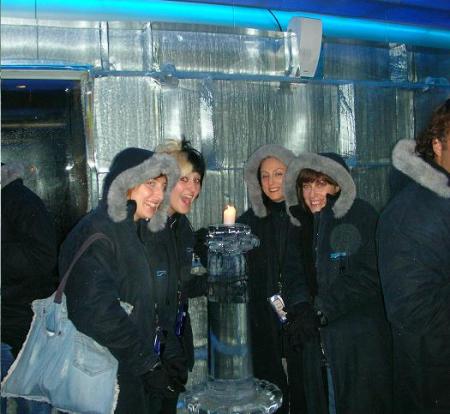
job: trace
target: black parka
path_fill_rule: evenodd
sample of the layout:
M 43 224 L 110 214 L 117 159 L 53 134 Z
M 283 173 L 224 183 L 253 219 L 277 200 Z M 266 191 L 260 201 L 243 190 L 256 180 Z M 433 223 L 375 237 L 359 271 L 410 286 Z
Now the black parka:
M 394 397 L 396 413 L 421 413 L 434 414 L 450 412 L 450 198 L 449 173 L 425 161 L 414 153 L 415 141 L 403 140 L 398 143 L 393 153 L 393 165 L 412 180 L 388 205 L 382 213 L 377 232 L 379 255 L 379 266 L 387 313 L 393 331 L 394 349 Z
M 326 399 L 322 378 L 322 365 L 329 364 L 333 381 L 337 414 L 357 414 L 372 413 L 387 414 L 391 412 L 391 394 L 392 380 L 390 331 L 385 317 L 377 267 L 375 246 L 376 212 L 367 202 L 355 198 L 355 189 L 353 181 L 342 160 L 335 155 L 302 154 L 289 165 L 285 185 L 290 189 L 286 191 L 287 204 L 291 206 L 298 204 L 295 182 L 300 171 L 307 168 L 326 174 L 339 184 L 340 192 L 335 196 L 329 197 L 326 206 L 318 213 L 309 216 L 313 223 L 310 241 L 313 248 L 312 263 L 303 263 L 296 277 L 305 278 L 300 271 L 315 271 L 317 293 L 310 296 L 315 309 L 322 312 L 328 320 L 328 324 L 320 328 L 320 340 L 313 339 L 305 344 L 304 355 L 308 413 L 327 413 Z M 302 289 L 290 289 L 289 293 L 299 295 L 290 300 L 299 303 L 306 296 Z M 300 205 L 289 210 L 293 214 L 304 207 Z M 303 222 L 308 218 L 304 212 L 297 217 Z M 295 258 L 295 252 L 288 252 L 289 261 Z M 308 285 L 304 282 L 300 282 L 303 288 Z M 295 262 L 290 267 L 295 270 Z M 295 272 L 287 273 L 292 276 Z
M 253 371 L 255 378 L 268 380 L 278 386 L 283 394 L 283 406 L 278 412 L 288 412 L 290 405 L 292 413 L 301 413 L 304 406 L 301 354 L 294 352 L 287 340 L 287 336 L 268 300 L 272 295 L 281 294 L 282 286 L 281 276 L 287 249 L 288 242 L 300 245 L 300 232 L 290 221 L 285 209 L 285 202 L 275 203 L 264 196 L 259 183 L 259 167 L 263 159 L 271 156 L 279 159 L 287 165 L 293 157 L 292 153 L 284 148 L 277 145 L 267 145 L 262 147 L 253 154 L 249 160 L 246 167 L 245 176 L 252 208 L 239 217 L 238 222 L 249 225 L 252 233 L 257 236 L 260 241 L 260 245 L 247 253 L 248 270 L 249 316 Z M 289 384 L 283 367 L 282 358 L 286 358 Z
M 94 242 L 73 267 L 65 289 L 69 317 L 77 329 L 108 348 L 119 362 L 118 378 L 120 391 L 116 413 L 148 412 L 152 404 L 144 389 L 140 376 L 153 368 L 159 358 L 153 348 L 156 324 L 155 313 L 155 288 L 153 278 L 154 269 L 145 250 L 142 237 L 148 227 L 156 231 L 165 225 L 168 198 L 148 223 L 141 220 L 134 223 L 135 202 L 127 202 L 127 190 L 153 177 L 167 174 L 169 191 L 175 181 L 178 171 L 173 159 L 164 155 L 154 155 L 149 151 L 133 148 L 122 151 L 113 161 L 110 172 L 105 179 L 103 200 L 99 206 L 80 221 L 64 242 L 61 249 L 59 268 L 62 276 L 82 244 L 91 234 L 99 232 L 105 234 L 109 240 L 102 239 Z M 132 310 L 129 315 L 124 311 L 123 303 L 131 305 Z
M 160 324 L 167 333 L 167 342 L 164 357 L 168 359 L 183 356 L 186 360 L 186 369 L 192 370 L 194 361 L 193 335 L 188 311 L 187 313 L 182 335 L 179 339 L 175 334 L 176 317 L 180 306 L 184 306 L 187 311 L 188 297 L 193 297 L 197 294 L 205 294 L 206 277 L 196 276 L 191 275 L 192 262 L 193 258 L 194 234 L 191 224 L 186 216 L 176 213 L 170 217 L 164 229 L 156 233 L 146 232 L 145 243 L 151 260 L 155 265 L 156 271 L 154 275 L 157 295 L 158 310 L 161 315 Z M 197 289 L 197 284 L 203 284 L 202 288 Z M 159 249 L 153 249 L 156 244 Z
M 12 347 L 13 354 L 17 355 L 27 335 L 32 318 L 31 302 L 36 299 L 47 297 L 55 290 L 57 281 L 56 270 L 57 255 L 55 230 L 53 221 L 44 204 L 38 196 L 24 185 L 21 178 L 22 170 L 18 165 L 9 164 L 1 166 L 2 178 L 1 201 L 1 274 L 2 283 L 1 290 L 1 340 Z

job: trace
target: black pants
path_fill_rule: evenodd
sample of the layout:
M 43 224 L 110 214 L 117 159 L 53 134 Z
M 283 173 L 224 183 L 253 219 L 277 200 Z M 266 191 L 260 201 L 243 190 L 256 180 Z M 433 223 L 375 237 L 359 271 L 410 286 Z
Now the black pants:
M 162 401 L 162 405 L 161 409 L 160 414 L 176 414 L 177 412 L 177 406 L 179 394 L 173 394 L 175 395 L 169 397 L 165 397 Z
M 297 352 L 288 347 L 286 347 L 287 368 L 288 374 L 289 405 L 289 414 L 307 414 L 305 391 L 303 360 L 303 351 Z
M 119 395 L 116 409 L 114 413 L 117 414 L 129 414 L 133 413 L 140 414 L 157 414 L 161 413 L 163 398 L 162 394 L 150 394 L 145 391 L 141 378 L 123 374 L 118 376 L 119 388 Z

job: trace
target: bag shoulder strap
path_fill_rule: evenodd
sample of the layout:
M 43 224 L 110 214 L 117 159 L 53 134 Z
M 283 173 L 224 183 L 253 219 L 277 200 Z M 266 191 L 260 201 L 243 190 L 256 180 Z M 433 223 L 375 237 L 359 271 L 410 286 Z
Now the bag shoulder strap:
M 90 246 L 92 244 L 97 240 L 102 239 L 108 240 L 112 244 L 111 240 L 104 234 L 99 232 L 93 234 L 87 239 L 83 243 L 77 252 L 68 268 L 65 273 L 58 287 L 55 295 L 54 302 L 60 304 L 62 301 L 62 295 L 63 295 L 66 283 L 72 269 L 76 263 L 83 254 Z

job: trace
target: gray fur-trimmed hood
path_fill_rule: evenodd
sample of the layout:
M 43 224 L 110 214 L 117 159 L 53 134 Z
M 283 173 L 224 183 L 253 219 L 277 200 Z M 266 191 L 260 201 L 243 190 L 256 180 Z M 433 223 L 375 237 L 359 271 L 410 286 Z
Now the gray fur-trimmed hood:
M 304 153 L 290 161 L 284 182 L 286 201 L 286 208 L 293 224 L 300 226 L 300 222 L 292 216 L 289 208 L 300 203 L 297 196 L 296 182 L 300 171 L 304 169 L 311 169 L 325 174 L 337 182 L 340 188 L 340 193 L 332 209 L 335 218 L 342 218 L 350 209 L 353 204 L 356 197 L 356 187 L 353 179 L 346 167 L 342 158 L 336 154 L 328 154 Z
M 121 222 L 127 218 L 128 210 L 127 190 L 132 188 L 144 182 L 150 178 L 156 177 L 162 174 L 167 176 L 167 187 L 165 192 L 163 201 L 157 211 L 147 224 L 150 231 L 155 232 L 163 229 L 166 223 L 168 214 L 167 212 L 170 202 L 170 193 L 180 175 L 180 171 L 175 159 L 169 155 L 165 154 L 160 154 L 137 148 L 128 148 L 117 155 L 111 166 L 111 170 L 105 178 L 104 184 L 103 199 L 106 204 L 107 212 L 112 221 L 117 222 Z
M 435 168 L 418 155 L 415 151 L 416 142 L 413 140 L 405 139 L 399 141 L 395 146 L 392 153 L 392 160 L 394 167 L 409 177 L 420 185 L 428 189 L 443 198 L 450 198 L 450 189 L 448 176 L 444 173 Z
M 24 175 L 25 169 L 23 165 L 19 163 L 12 163 L 8 164 L 1 165 L 1 187 L 2 189 L 13 181 L 17 179 L 22 179 Z
M 250 202 L 252 208 L 256 216 L 262 218 L 267 216 L 267 210 L 263 200 L 263 194 L 258 177 L 258 173 L 261 162 L 266 158 L 273 157 L 278 159 L 287 165 L 294 158 L 294 154 L 291 151 L 280 145 L 273 144 L 269 144 L 261 147 L 254 152 L 247 161 L 244 171 L 244 179 L 247 185 Z

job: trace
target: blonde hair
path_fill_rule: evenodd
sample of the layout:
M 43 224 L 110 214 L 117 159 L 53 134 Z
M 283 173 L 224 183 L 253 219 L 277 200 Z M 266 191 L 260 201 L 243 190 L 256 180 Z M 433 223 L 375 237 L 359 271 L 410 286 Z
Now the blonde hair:
M 157 146 L 155 151 L 161 153 L 167 154 L 173 157 L 177 161 L 179 168 L 180 166 L 182 177 L 193 172 L 200 174 L 202 184 L 206 169 L 206 163 L 202 154 L 192 146 L 188 140 L 183 135 L 181 140 L 173 139 L 169 139 L 163 144 Z
M 183 146 L 183 141 L 176 139 L 168 139 L 162 144 L 160 144 L 155 148 L 155 152 L 160 153 L 164 153 L 169 155 L 173 157 L 177 162 L 181 170 L 182 175 L 186 175 L 193 171 L 193 166 L 188 159 L 188 154 L 184 151 Z

